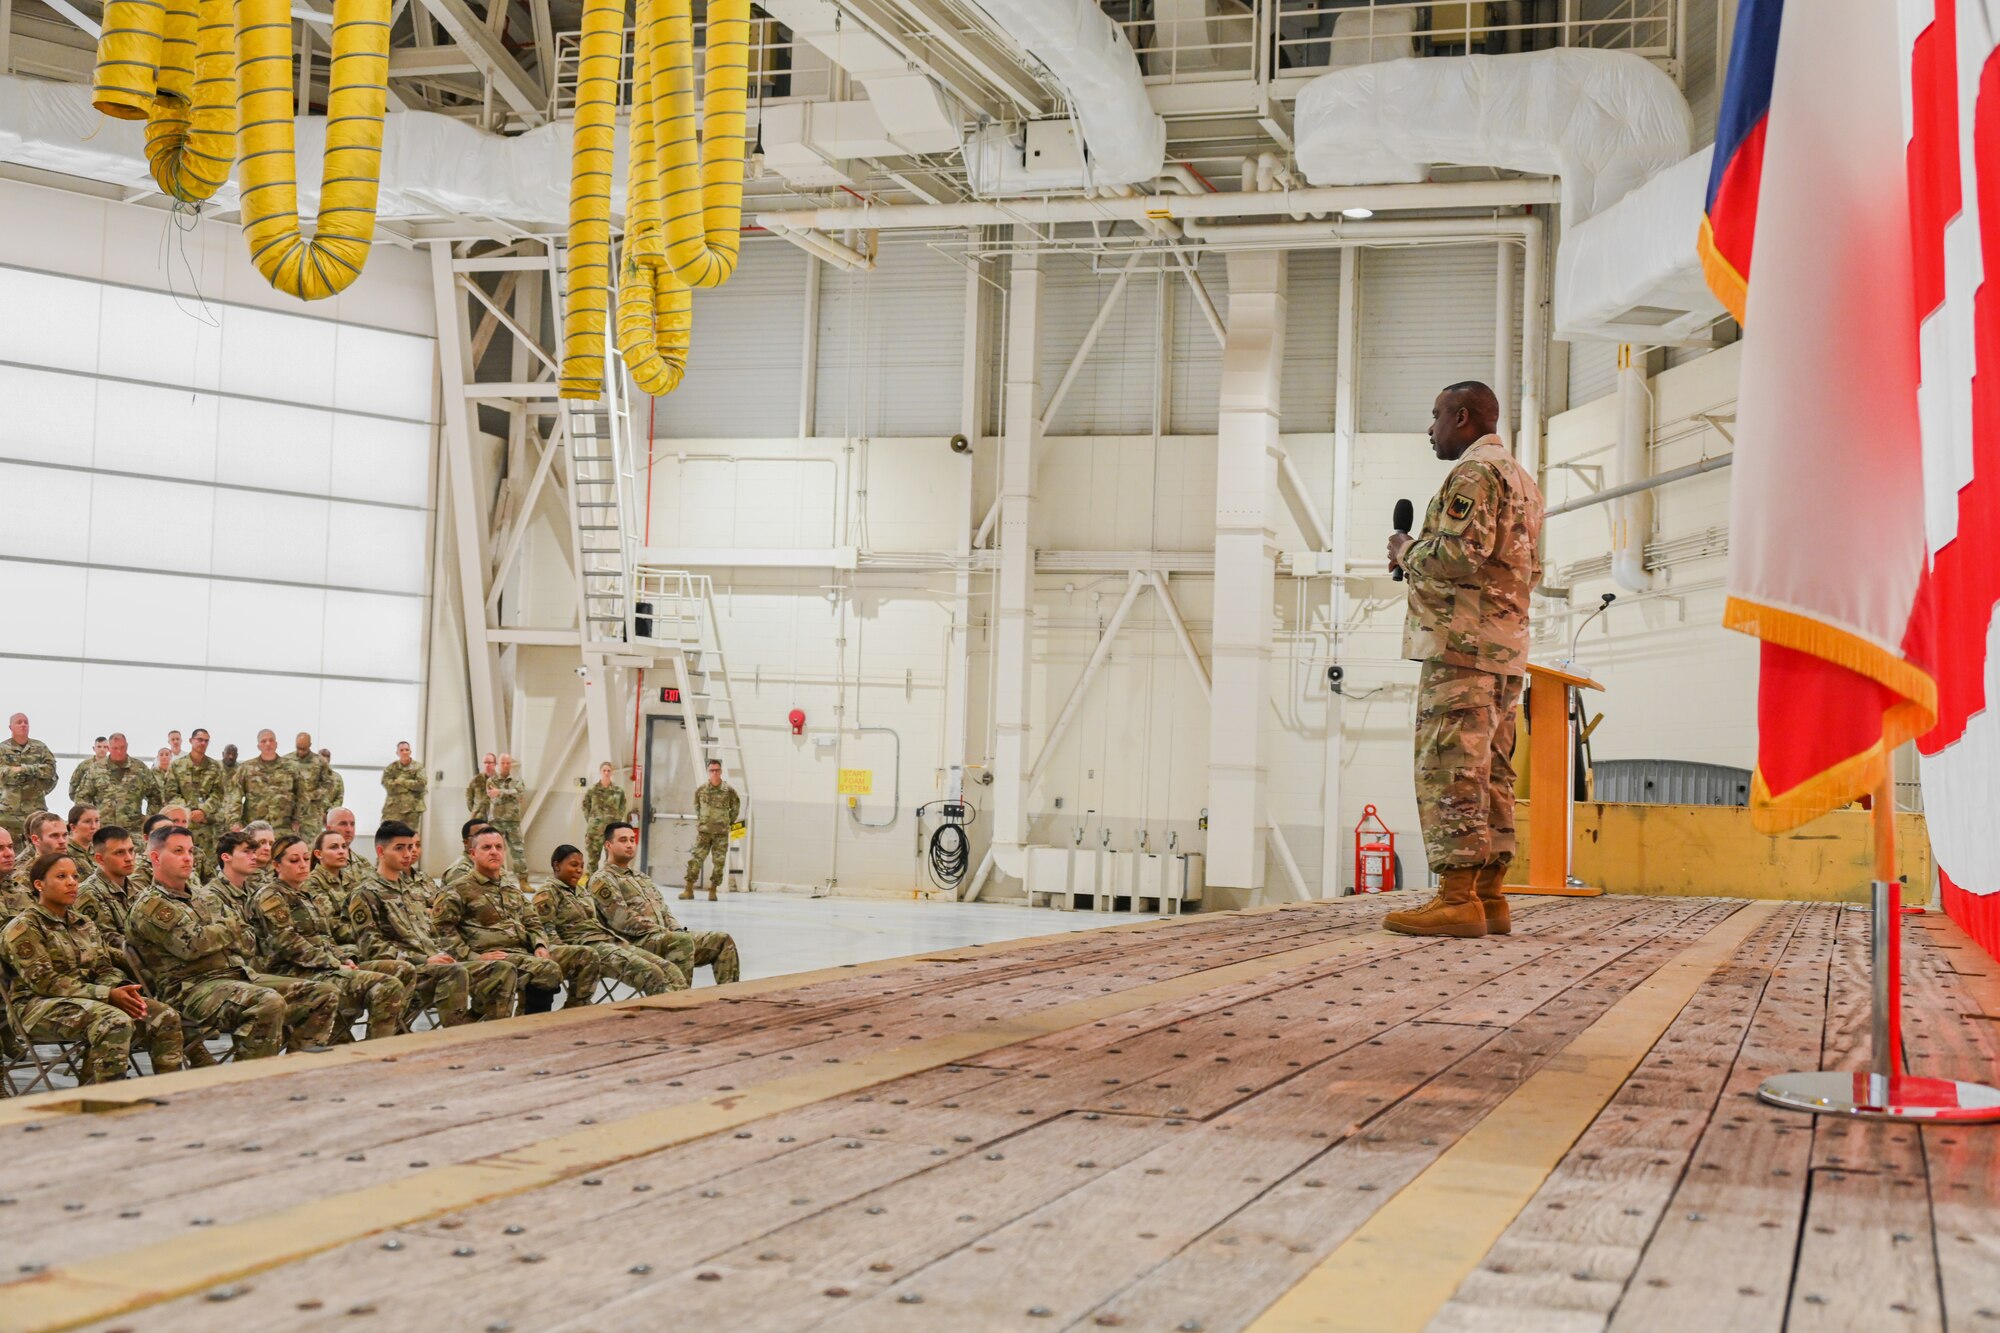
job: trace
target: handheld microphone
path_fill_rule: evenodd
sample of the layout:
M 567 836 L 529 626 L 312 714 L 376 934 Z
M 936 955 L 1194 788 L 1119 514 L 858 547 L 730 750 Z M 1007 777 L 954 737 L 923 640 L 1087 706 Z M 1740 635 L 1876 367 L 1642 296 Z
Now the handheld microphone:
M 1413 503 L 1408 499 L 1403 498 L 1396 501 L 1393 511 L 1392 522 L 1393 531 L 1408 536 L 1414 517 Z M 1399 566 L 1392 571 L 1392 579 L 1399 582 L 1404 580 L 1404 570 Z

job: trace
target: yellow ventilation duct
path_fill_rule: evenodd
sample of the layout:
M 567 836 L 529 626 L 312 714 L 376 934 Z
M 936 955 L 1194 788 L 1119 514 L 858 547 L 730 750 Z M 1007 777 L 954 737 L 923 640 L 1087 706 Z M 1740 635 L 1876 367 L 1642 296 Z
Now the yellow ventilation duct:
M 664 7 L 687 4 L 687 0 L 638 0 L 628 163 L 627 205 L 618 306 L 618 345 L 635 383 L 650 396 L 666 395 L 678 387 L 684 375 L 692 323 L 691 294 L 666 264 L 662 217 L 663 159 L 658 116 L 672 76 L 661 35 L 667 24 Z
M 159 92 L 147 111 L 146 149 L 153 178 L 164 193 L 185 203 L 209 199 L 228 178 L 235 157 L 237 116 L 236 27 L 232 0 L 187 0 L 175 0 L 166 15 L 157 79 Z
M 665 220 L 667 263 L 684 284 L 708 289 L 724 284 L 735 270 L 739 252 L 742 188 L 745 166 L 745 136 L 750 0 L 712 0 L 706 12 L 704 102 L 698 157 L 695 133 L 691 0 L 667 0 L 665 72 L 668 76 L 666 117 L 660 128 L 668 212 Z
M 136 120 L 147 118 L 157 95 L 167 8 L 160 0 L 111 0 L 105 5 L 94 76 L 93 106 L 102 113 L 117 119 Z
M 336 0 L 332 38 L 333 50 L 320 204 L 314 238 L 301 235 L 297 208 L 290 0 L 238 0 L 236 11 L 242 175 L 241 212 L 253 262 L 273 287 L 306 300 L 322 299 L 342 291 L 360 275 L 372 242 L 378 194 L 390 33 L 390 0 Z
M 567 399 L 595 400 L 602 394 L 605 332 L 611 287 L 611 200 L 614 178 L 614 145 L 625 0 L 587 0 L 583 13 L 574 133 L 567 259 L 567 290 L 560 394 Z

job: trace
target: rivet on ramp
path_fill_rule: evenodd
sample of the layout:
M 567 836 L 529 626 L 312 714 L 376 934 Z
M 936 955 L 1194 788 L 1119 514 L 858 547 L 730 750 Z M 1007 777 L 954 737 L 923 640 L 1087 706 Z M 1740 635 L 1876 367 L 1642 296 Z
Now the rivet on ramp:
M 381 1248 L 387 1251 L 398 1251 L 404 1248 L 404 1244 L 401 1240 L 392 1238 L 383 1242 Z
M 652 1270 L 652 1265 L 644 1263 L 640 1263 L 632 1266 L 627 1271 L 634 1275 L 644 1275 L 649 1274 Z

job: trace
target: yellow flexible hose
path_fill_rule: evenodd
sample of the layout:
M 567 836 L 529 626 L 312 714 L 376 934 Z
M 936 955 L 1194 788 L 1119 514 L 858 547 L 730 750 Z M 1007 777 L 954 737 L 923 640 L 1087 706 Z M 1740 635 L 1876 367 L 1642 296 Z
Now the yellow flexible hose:
M 746 93 L 749 57 L 750 0 L 712 0 L 707 9 L 704 100 L 699 151 L 695 131 L 691 0 L 666 0 L 666 40 L 663 71 L 668 79 L 666 112 L 659 129 L 667 211 L 665 222 L 667 264 L 688 287 L 720 287 L 733 274 L 739 254 L 742 189 L 745 166 Z
M 573 148 L 567 261 L 568 273 L 560 395 L 568 399 L 596 400 L 602 393 L 605 329 L 612 287 L 610 214 L 614 174 L 615 123 L 623 45 L 624 0 L 586 0 L 583 14 Z
M 233 0 L 198 0 L 175 0 L 167 15 L 158 79 L 159 91 L 147 115 L 147 153 L 153 178 L 163 192 L 182 202 L 206 201 L 227 181 L 235 157 L 237 109 L 236 30 Z
M 298 220 L 293 122 L 290 0 L 236 0 L 243 221 L 252 261 L 274 288 L 310 301 L 339 293 L 360 275 L 371 246 L 378 197 L 390 30 L 390 0 L 335 0 L 333 48 L 321 194 L 314 238 L 303 238 Z
M 117 119 L 135 120 L 146 118 L 155 101 L 167 10 L 162 0 L 109 0 L 105 6 L 94 74 L 93 106 L 102 113 Z
M 636 385 L 653 397 L 672 393 L 684 376 L 692 322 L 692 295 L 665 264 L 662 217 L 663 179 L 658 114 L 667 92 L 669 73 L 664 64 L 661 36 L 666 27 L 663 5 L 687 0 L 638 0 L 634 56 L 633 103 L 630 121 L 626 216 L 617 317 L 619 348 Z

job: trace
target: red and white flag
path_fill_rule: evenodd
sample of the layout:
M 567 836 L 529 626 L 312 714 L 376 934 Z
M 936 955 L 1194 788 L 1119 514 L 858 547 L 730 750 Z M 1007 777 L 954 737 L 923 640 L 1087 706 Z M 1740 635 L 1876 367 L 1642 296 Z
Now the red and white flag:
M 1924 520 L 1930 564 L 1919 595 L 1918 615 L 1927 627 L 1939 709 L 1934 727 L 1918 738 L 1928 823 L 1947 910 L 1990 951 L 2000 955 L 2000 839 L 1994 836 L 2000 801 L 2000 631 L 1994 612 L 2000 600 L 2000 291 L 1988 279 L 2000 271 L 2000 7 L 1989 0 L 1899 0 L 1909 94 L 1907 106 L 1909 189 L 1923 436 Z
M 1759 748 L 1752 817 L 1767 832 L 1788 829 L 1870 793 L 1886 775 L 1892 750 L 1933 726 L 1936 704 L 1928 631 L 1919 601 L 1927 564 L 1913 262 L 1904 128 L 1904 72 L 1896 8 L 1876 0 L 1815 0 L 1783 4 L 1774 63 L 1767 63 L 1769 105 L 1754 210 L 1754 270 L 1749 273 L 1732 496 L 1730 595 L 1724 623 L 1760 638 Z M 1732 70 L 1729 96 L 1747 93 L 1748 62 Z

